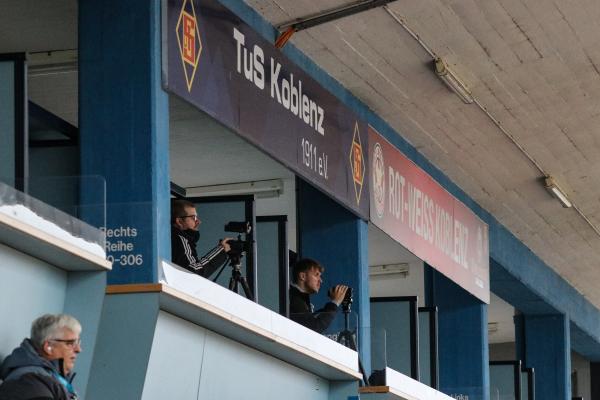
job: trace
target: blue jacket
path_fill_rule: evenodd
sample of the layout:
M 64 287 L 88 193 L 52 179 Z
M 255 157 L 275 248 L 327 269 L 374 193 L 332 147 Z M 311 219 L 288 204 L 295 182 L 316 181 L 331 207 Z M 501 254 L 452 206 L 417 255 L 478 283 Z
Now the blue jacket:
M 70 374 L 65 377 L 61 373 L 58 360 L 50 361 L 40 356 L 29 339 L 25 339 L 4 361 L 0 367 L 0 378 L 4 381 L 0 387 L 0 400 L 8 399 L 19 400 L 37 399 L 66 400 L 74 400 L 78 398 L 71 384 L 74 374 Z

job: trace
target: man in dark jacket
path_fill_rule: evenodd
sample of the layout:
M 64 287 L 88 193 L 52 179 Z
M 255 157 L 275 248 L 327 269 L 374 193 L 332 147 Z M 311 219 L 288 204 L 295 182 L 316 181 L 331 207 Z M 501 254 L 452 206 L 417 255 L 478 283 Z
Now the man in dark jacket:
M 222 239 L 218 245 L 201 258 L 197 255 L 196 245 L 199 239 L 199 233 L 198 229 L 201 222 L 199 218 L 194 204 L 185 200 L 174 200 L 171 205 L 171 236 L 172 258 L 173 263 L 201 276 L 208 277 L 227 260 L 227 253 L 230 249 L 228 242 L 230 238 Z
M 4 380 L 0 388 L 0 400 L 31 400 L 35 399 L 46 400 L 74 400 L 79 399 L 72 385 L 72 380 L 74 376 L 73 370 L 77 356 L 81 350 L 80 336 L 81 326 L 74 317 L 64 314 L 53 315 L 47 314 L 36 319 L 32 324 L 30 338 L 23 341 L 4 361 L 0 367 L 0 379 Z
M 324 269 L 316 260 L 305 258 L 296 262 L 293 269 L 293 282 L 290 286 L 289 294 L 290 302 L 290 318 L 295 321 L 319 333 L 324 332 L 329 326 L 335 317 L 338 307 L 344 299 L 348 287 L 344 285 L 336 285 L 328 294 L 331 301 L 326 303 L 324 307 L 316 311 L 310 301 L 310 295 L 318 292 L 322 282 L 321 276 Z

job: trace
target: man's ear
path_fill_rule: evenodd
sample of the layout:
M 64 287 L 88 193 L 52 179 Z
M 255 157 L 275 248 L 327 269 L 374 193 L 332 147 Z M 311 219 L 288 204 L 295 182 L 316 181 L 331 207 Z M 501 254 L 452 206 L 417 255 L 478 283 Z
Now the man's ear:
M 307 281 L 306 280 L 307 273 L 305 271 L 298 273 L 298 280 L 299 284 L 301 282 Z
M 42 347 L 43 351 L 48 354 L 52 351 L 52 347 L 48 341 L 45 341 Z

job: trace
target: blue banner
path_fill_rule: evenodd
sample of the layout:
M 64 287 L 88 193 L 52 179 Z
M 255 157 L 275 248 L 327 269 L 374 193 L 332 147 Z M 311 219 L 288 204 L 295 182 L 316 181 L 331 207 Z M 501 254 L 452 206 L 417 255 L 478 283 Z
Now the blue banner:
M 166 40 L 166 61 L 163 66 L 166 89 L 181 97 L 218 120 L 308 181 L 327 193 L 364 219 L 368 219 L 369 186 L 366 173 L 368 140 L 366 123 L 362 121 L 347 107 L 228 9 L 214 0 L 169 0 L 164 36 Z

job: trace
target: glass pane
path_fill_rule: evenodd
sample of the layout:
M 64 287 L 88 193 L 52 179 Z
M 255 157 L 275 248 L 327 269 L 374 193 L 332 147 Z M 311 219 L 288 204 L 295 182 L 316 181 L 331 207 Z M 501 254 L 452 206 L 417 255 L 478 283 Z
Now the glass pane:
M 257 235 L 261 238 L 257 243 L 257 251 L 258 299 L 258 303 L 276 312 L 280 313 L 279 300 L 280 275 L 279 254 L 279 242 L 278 227 L 279 223 L 275 221 L 257 222 Z
M 11 186 L 15 186 L 15 108 L 14 67 L 14 62 L 10 61 L 0 62 L 0 143 L 3 143 L 0 147 L 0 180 L 5 182 Z
M 0 213 L 19 221 L 30 224 L 40 230 L 57 237 L 67 242 L 75 244 L 101 257 L 105 257 L 105 235 L 98 229 L 103 227 L 94 227 L 83 221 L 56 208 L 0 182 Z M 106 204 L 96 205 L 104 212 Z
M 408 376 L 412 376 L 411 369 L 411 327 L 412 323 L 411 318 L 411 302 L 407 301 L 371 301 L 371 325 L 386 332 L 386 354 L 387 366 Z
M 420 381 L 428 386 L 432 386 L 431 371 L 431 336 L 433 335 L 432 328 L 430 323 L 431 311 L 419 311 L 419 355 Z
M 531 400 L 533 399 L 529 399 L 529 389 L 528 391 L 529 385 L 529 376 L 527 372 L 522 370 L 521 375 L 521 399 L 524 400 Z
M 372 386 L 383 386 L 386 384 L 385 377 L 385 371 L 387 364 L 386 353 L 387 355 L 386 344 L 386 333 L 385 329 L 376 327 L 371 327 L 371 368 L 372 372 L 369 381 Z
M 517 393 L 515 393 L 515 366 L 511 363 L 506 365 L 490 365 L 490 400 L 517 400 Z
M 322 334 L 341 344 L 354 350 L 357 350 L 358 336 L 358 325 L 359 317 L 357 313 L 350 308 L 352 307 L 346 308 L 340 306 L 335 314 L 333 321 Z

